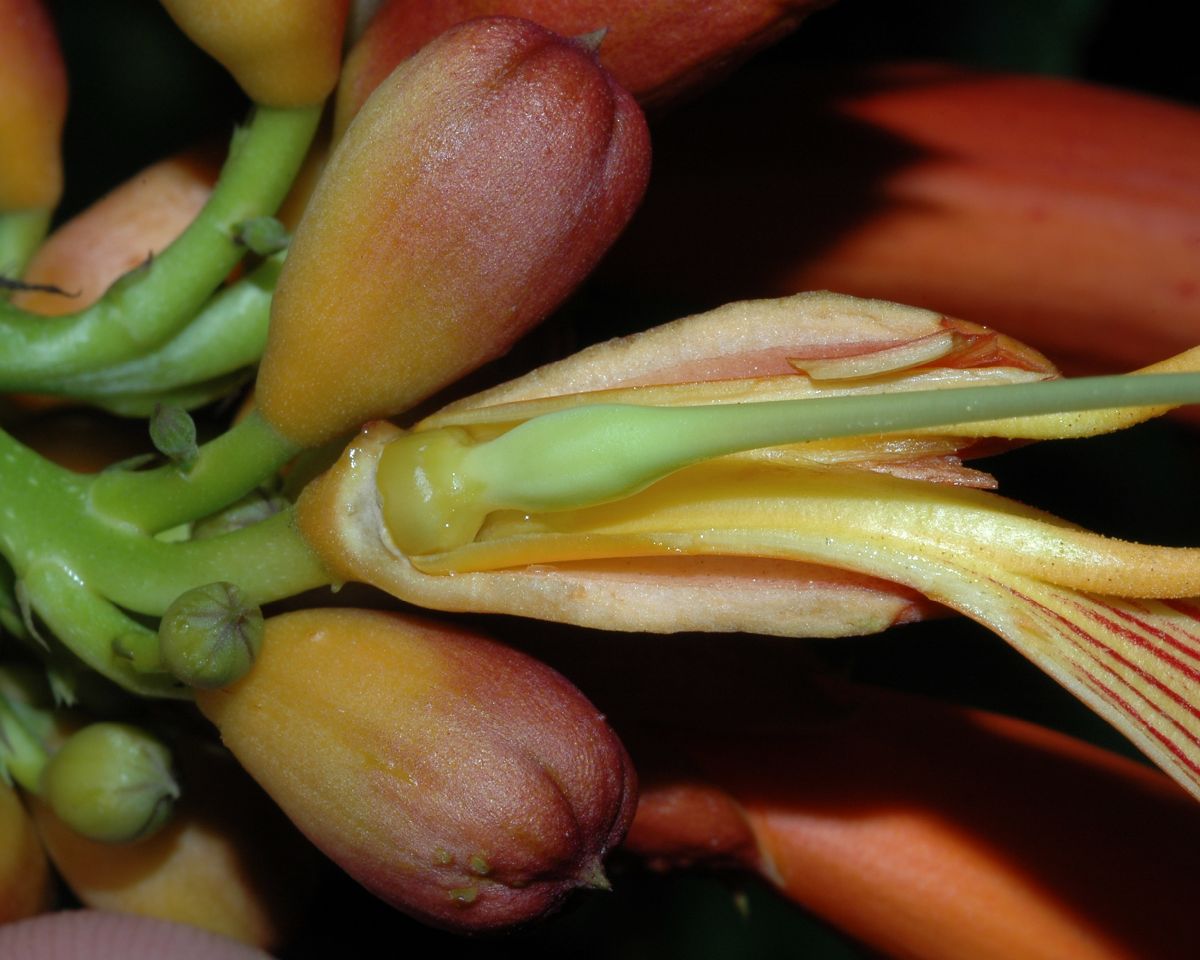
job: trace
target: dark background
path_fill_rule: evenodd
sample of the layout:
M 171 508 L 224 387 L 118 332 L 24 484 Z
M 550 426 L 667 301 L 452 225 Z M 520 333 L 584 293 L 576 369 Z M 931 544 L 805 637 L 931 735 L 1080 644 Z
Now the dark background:
M 751 881 L 701 875 L 660 877 L 619 859 L 613 866 L 614 894 L 581 897 L 559 916 L 534 930 L 498 940 L 468 941 L 426 930 L 359 892 L 352 882 L 331 869 L 324 875 L 320 899 L 289 958 L 376 955 L 375 936 L 382 936 L 386 955 L 521 956 L 553 951 L 583 958 L 809 958 L 827 960 L 871 955 Z M 1160 0 L 842 0 L 809 20 L 791 39 L 742 68 L 742 79 L 774 58 L 819 63 L 864 59 L 937 58 L 1002 69 L 1070 75 L 1194 103 L 1200 98 L 1200 74 L 1185 4 Z M 71 71 L 72 105 L 66 134 L 67 192 L 62 212 L 73 211 L 151 161 L 207 137 L 225 137 L 246 107 L 235 85 L 176 32 L 157 4 L 146 0 L 64 0 L 52 4 Z M 1159 422 L 1122 436 L 1028 448 L 990 464 L 1007 493 L 1108 533 L 1164 543 L 1195 542 L 1200 449 L 1188 428 Z M 803 645 L 824 667 L 854 678 L 1025 716 L 1128 751 L 1119 737 L 987 631 L 956 620 L 910 626 L 883 636 Z M 600 634 L 541 633 L 538 628 L 498 619 L 485 626 L 537 651 L 572 675 L 603 707 L 603 684 L 578 667 L 578 647 L 611 652 L 610 662 L 635 662 L 638 641 L 686 656 L 699 684 L 725 682 L 733 642 L 743 656 L 794 670 L 796 642 L 747 638 L 610 638 Z M 653 697 L 653 678 L 642 676 L 629 682 Z M 582 296 L 606 296 L 594 287 Z

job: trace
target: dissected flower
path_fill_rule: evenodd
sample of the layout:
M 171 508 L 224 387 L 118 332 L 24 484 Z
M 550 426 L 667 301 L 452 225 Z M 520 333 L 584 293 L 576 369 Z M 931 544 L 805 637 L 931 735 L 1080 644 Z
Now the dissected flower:
M 913 615 L 912 591 L 982 621 L 1107 718 L 1185 786 L 1200 792 L 1200 711 L 1194 709 L 1200 608 L 1184 599 L 1200 594 L 1200 550 L 1139 545 L 1101 537 L 982 489 L 990 480 L 959 461 L 993 437 L 1006 441 L 1090 435 L 1119 428 L 1169 409 L 1166 403 L 955 424 L 953 413 L 923 430 L 858 429 L 859 436 L 769 446 L 691 462 L 603 498 L 591 492 L 589 465 L 621 460 L 637 422 L 619 418 L 570 447 L 580 466 L 579 504 L 541 493 L 528 501 L 490 499 L 488 471 L 506 475 L 511 463 L 475 474 L 459 452 L 550 422 L 550 415 L 602 410 L 602 405 L 720 406 L 748 401 L 893 394 L 872 408 L 902 410 L 934 387 L 948 400 L 954 388 L 1029 384 L 1054 377 L 1042 358 L 1007 339 L 926 311 L 831 294 L 731 306 L 597 347 L 440 411 L 406 434 L 384 423 L 369 426 L 330 473 L 309 487 L 299 505 L 302 529 L 335 576 L 371 582 L 401 598 L 439 609 L 497 611 L 615 629 L 719 629 L 799 636 L 862 633 Z M 389 476 L 389 451 L 399 442 L 431 451 L 426 460 L 402 454 L 411 478 Z M 547 440 L 545 457 L 529 462 L 531 488 L 541 491 L 559 461 Z M 1199 357 L 1194 350 L 1142 373 L 1195 370 Z M 849 591 L 829 570 L 851 572 Z M 1121 402 L 1107 392 L 1093 406 Z M 632 454 L 653 461 L 656 448 Z M 474 455 L 485 466 L 503 458 Z

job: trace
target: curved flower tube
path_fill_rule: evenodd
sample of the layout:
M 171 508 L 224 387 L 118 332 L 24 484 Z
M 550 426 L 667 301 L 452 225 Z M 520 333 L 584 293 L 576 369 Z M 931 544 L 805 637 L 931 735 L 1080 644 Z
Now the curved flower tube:
M 1049 353 L 1073 374 L 1130 369 L 1191 347 L 1196 335 L 1195 283 L 1200 257 L 1194 238 L 1200 228 L 1200 177 L 1190 158 L 1200 152 L 1200 111 L 1193 106 L 1064 78 L 998 73 L 941 64 L 905 63 L 812 68 L 775 62 L 770 69 L 750 71 L 705 98 L 702 129 L 693 116 L 666 117 L 655 127 L 655 184 L 637 218 L 603 268 L 606 280 L 669 300 L 703 305 L 824 288 L 928 307 L 1000 329 Z
M 29 313 L 0 300 L 0 382 L 6 390 L 38 390 L 47 378 L 69 376 L 119 363 L 150 352 L 183 329 L 246 253 L 238 235 L 242 223 L 272 214 L 285 196 L 314 134 L 320 111 L 315 107 L 282 109 L 258 108 L 247 127 L 236 132 L 220 176 L 206 204 L 185 231 L 156 258 L 114 283 L 99 300 L 81 311 L 49 318 Z
M 647 596 L 680 602 L 704 575 L 709 558 L 769 563 L 767 582 L 725 575 L 704 583 L 709 600 L 691 613 L 673 606 L 665 616 L 668 629 L 732 629 L 784 635 L 834 635 L 892 623 L 910 611 L 893 591 L 862 618 L 828 616 L 829 579 L 818 574 L 816 606 L 805 596 L 814 564 L 899 586 L 964 613 L 992 628 L 1126 734 L 1181 783 L 1200 795 L 1200 709 L 1193 705 L 1199 610 L 1185 599 L 1200 594 L 1200 550 L 1152 547 L 1103 538 L 978 488 L 979 478 L 954 463 L 978 438 L 1024 439 L 1089 435 L 1117 428 L 1167 410 L 1171 403 L 1113 409 L 1118 383 L 1108 383 L 1089 411 L 956 424 L 953 412 L 938 421 L 889 425 L 869 420 L 848 432 L 868 435 L 845 443 L 820 440 L 840 433 L 796 431 L 768 442 L 754 435 L 752 423 L 767 408 L 746 407 L 743 445 L 708 453 L 602 498 L 584 486 L 578 498 L 488 500 L 497 457 L 478 454 L 552 418 L 617 400 L 651 407 L 705 403 L 730 407 L 749 397 L 792 397 L 787 414 L 802 422 L 804 406 L 830 403 L 819 394 L 890 393 L 896 409 L 926 398 L 917 388 L 992 384 L 982 391 L 940 390 L 940 399 L 969 408 L 968 395 L 1001 396 L 996 384 L 1024 384 L 1027 396 L 1061 384 L 1033 384 L 1050 374 L 1033 359 L 1013 367 L 1003 342 L 929 312 L 829 294 L 737 305 L 595 348 L 436 414 L 405 435 L 384 424 L 370 426 L 331 472 L 308 487 L 299 504 L 300 527 L 334 577 L 365 580 L 411 602 L 442 609 L 498 611 L 616 629 L 663 627 L 662 614 L 645 614 Z M 593 463 L 607 467 L 624 447 L 653 461 L 662 443 L 625 443 L 630 421 L 620 419 L 580 441 L 577 474 L 587 477 Z M 388 475 L 389 453 L 400 439 L 434 451 L 423 461 L 404 453 L 397 477 Z M 531 489 L 542 490 L 550 468 L 509 444 L 532 470 Z M 1154 369 L 1195 370 L 1200 357 L 1194 350 Z M 467 460 L 452 447 L 466 437 Z M 471 455 L 489 468 L 475 475 Z M 1125 386 L 1142 387 L 1140 376 L 1125 378 Z M 422 521 L 415 536 L 406 521 Z M 695 431 L 707 443 L 711 428 Z
M 1189 958 L 1198 950 L 1189 894 L 1200 844 L 1200 812 L 1184 792 L 1146 766 L 1025 721 L 853 685 L 821 685 L 807 691 L 801 707 L 793 694 L 772 721 L 762 721 L 761 691 L 739 708 L 731 729 L 706 731 L 657 730 L 635 752 L 645 783 L 626 847 L 658 867 L 731 866 L 755 871 L 780 891 L 884 955 L 940 960 L 972 957 L 1113 960 L 1126 957 Z

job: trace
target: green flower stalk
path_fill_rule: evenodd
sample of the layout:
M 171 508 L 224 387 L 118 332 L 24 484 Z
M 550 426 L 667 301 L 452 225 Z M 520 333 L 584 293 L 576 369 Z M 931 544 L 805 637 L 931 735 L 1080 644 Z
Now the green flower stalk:
M 203 447 L 189 471 L 173 465 L 146 472 L 109 471 L 96 475 L 80 475 L 50 463 L 0 430 L 0 470 L 5 478 L 6 509 L 0 516 L 0 547 L 11 568 L 15 587 L 31 615 L 88 666 L 128 690 L 147 696 L 186 697 L 186 692 L 162 663 L 157 634 L 130 613 L 159 617 L 185 591 L 223 580 L 236 581 L 251 603 L 262 603 L 330 582 L 328 576 L 295 531 L 289 510 L 255 524 L 211 538 L 173 542 L 153 535 L 176 522 L 204 515 L 239 497 L 245 475 L 236 466 L 243 459 L 236 442 L 242 433 Z M 234 492 L 227 497 L 221 493 L 227 480 L 234 483 Z
M 48 755 L 38 731 L 38 712 L 29 710 L 19 699 L 10 699 L 4 690 L 0 688 L 0 779 L 7 783 L 16 782 L 26 789 L 36 792 L 40 786 L 40 780 Z
M 39 391 L 73 397 L 102 407 L 129 402 L 131 397 L 146 397 L 149 405 L 172 392 L 195 387 L 251 368 L 261 355 L 266 339 L 271 298 L 284 256 L 281 252 L 269 258 L 246 276 L 216 293 L 179 333 L 155 349 L 123 362 L 63 377 L 47 377 L 39 383 Z
M 237 228 L 246 221 L 273 213 L 286 194 L 312 138 L 319 115 L 317 107 L 289 109 L 258 108 L 247 127 L 236 134 L 212 197 L 188 229 L 161 255 L 117 281 L 99 301 L 80 312 L 51 318 L 32 315 L 0 301 L 0 386 L 7 390 L 40 390 L 42 383 L 125 362 L 155 349 L 185 327 L 246 252 L 237 239 Z
M 103 842 L 124 843 L 149 836 L 166 822 L 179 791 L 171 770 L 171 754 L 165 745 L 147 732 L 131 724 L 103 722 L 90 724 L 64 738 L 63 718 L 38 702 L 41 692 L 24 671 L 11 667 L 0 668 L 0 776 L 45 801 L 66 824 L 83 836 Z

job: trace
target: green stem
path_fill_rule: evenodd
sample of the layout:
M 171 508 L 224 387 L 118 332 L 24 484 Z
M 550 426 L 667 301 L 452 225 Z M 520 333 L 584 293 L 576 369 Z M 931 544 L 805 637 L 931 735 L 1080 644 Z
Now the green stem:
M 280 109 L 257 107 L 249 126 L 235 135 L 229 156 L 211 198 L 187 230 L 158 257 L 122 278 L 98 302 L 78 313 L 61 317 L 38 317 L 0 302 L 0 390 L 39 390 L 42 382 L 124 362 L 154 349 L 183 327 L 198 311 L 245 252 L 235 239 L 236 226 L 244 221 L 273 213 L 288 191 L 314 133 L 320 113 L 319 107 Z
M 0 547 L 19 581 L 67 583 L 132 612 L 158 617 L 181 592 L 222 579 L 236 584 L 251 602 L 259 605 L 330 583 L 329 577 L 294 526 L 290 510 L 243 529 L 205 540 L 166 542 L 93 507 L 94 488 L 110 477 L 106 473 L 92 479 L 53 465 L 0 430 L 0 483 L 5 491 L 4 509 L 0 511 Z M 54 627 L 66 643 L 79 634 L 61 622 Z M 76 617 L 99 615 L 81 600 Z M 37 605 L 43 617 L 55 616 L 44 604 Z M 42 588 L 49 603 L 50 587 Z
M 154 351 L 121 364 L 43 383 L 41 391 L 90 399 L 122 395 L 164 393 L 218 378 L 256 363 L 265 345 L 272 295 L 285 257 L 282 253 L 272 256 L 247 276 L 217 294 L 181 332 Z
M 294 512 L 288 509 L 258 523 L 214 538 L 167 543 L 153 538 L 108 540 L 108 555 L 113 562 L 87 563 L 80 567 L 84 579 L 97 591 L 125 608 L 159 618 L 181 593 L 218 581 L 231 582 L 241 589 L 248 603 L 261 605 L 329 584 L 331 579 L 295 526 Z
M 109 470 L 95 478 L 90 491 L 91 508 L 97 513 L 113 520 L 134 525 L 146 533 L 155 533 L 210 514 L 237 500 L 264 482 L 299 451 L 299 447 L 276 432 L 257 412 L 253 412 L 228 431 L 201 447 L 199 455 L 189 470 L 173 464 L 146 471 Z
M 29 261 L 46 234 L 50 223 L 51 210 L 20 210 L 0 213 L 0 276 L 9 279 L 20 279 Z
M 149 697 L 187 697 L 189 693 L 162 667 L 156 633 L 134 620 L 105 598 L 81 583 L 73 571 L 56 561 L 33 564 L 22 578 L 31 605 L 57 639 L 89 667 L 130 692 Z
M 0 772 L 11 776 L 21 787 L 34 794 L 40 792 L 41 773 L 48 758 L 45 748 L 27 728 L 4 694 L 0 692 Z
M 184 410 L 192 410 L 224 398 L 228 398 L 251 379 L 248 371 L 237 371 L 208 381 L 155 392 L 119 394 L 79 395 L 76 399 L 120 417 L 136 419 L 149 419 L 160 405 L 177 407 Z

